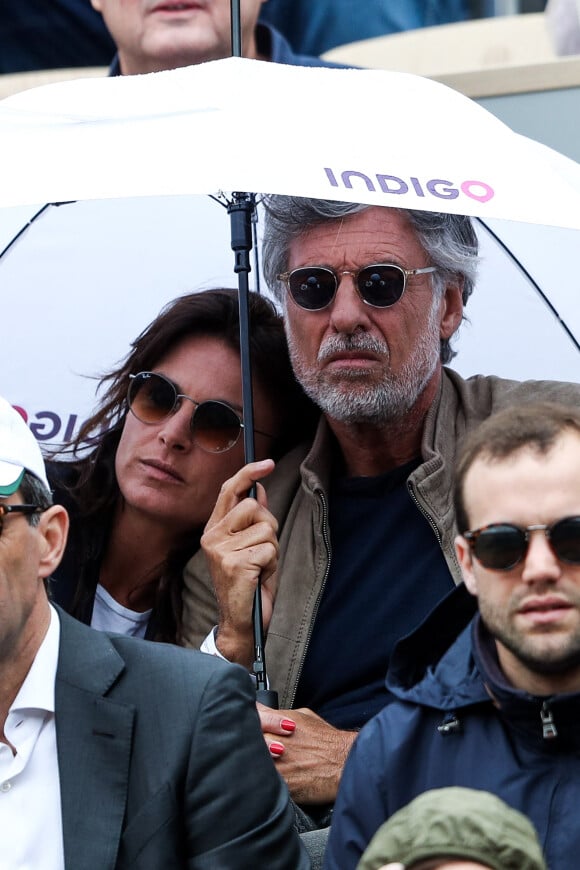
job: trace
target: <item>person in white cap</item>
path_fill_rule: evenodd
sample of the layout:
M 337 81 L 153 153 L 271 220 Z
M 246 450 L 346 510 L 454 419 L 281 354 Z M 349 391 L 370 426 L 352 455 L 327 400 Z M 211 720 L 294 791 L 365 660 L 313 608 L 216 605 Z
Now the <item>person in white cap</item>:
M 0 398 L 0 811 L 3 835 L 0 841 L 0 867 L 89 870 L 207 867 L 307 869 L 310 863 L 295 831 L 286 789 L 275 770 L 260 732 L 251 679 L 244 670 L 200 653 L 95 631 L 50 605 L 45 582 L 59 563 L 66 541 L 69 515 L 61 505 L 52 505 L 41 451 L 22 417 L 6 400 Z

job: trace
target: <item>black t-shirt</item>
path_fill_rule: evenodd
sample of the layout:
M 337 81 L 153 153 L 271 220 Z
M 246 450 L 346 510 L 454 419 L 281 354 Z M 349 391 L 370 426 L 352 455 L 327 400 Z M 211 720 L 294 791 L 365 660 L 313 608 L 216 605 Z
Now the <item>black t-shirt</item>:
M 294 707 L 308 706 L 327 721 L 339 728 L 359 728 L 384 706 L 389 697 L 384 684 L 389 658 L 395 642 L 415 628 L 430 611 L 453 587 L 453 581 L 433 529 L 412 499 L 406 484 L 409 474 L 420 464 L 419 460 L 377 477 L 336 480 L 329 492 L 329 519 L 332 553 L 330 569 L 304 663 Z

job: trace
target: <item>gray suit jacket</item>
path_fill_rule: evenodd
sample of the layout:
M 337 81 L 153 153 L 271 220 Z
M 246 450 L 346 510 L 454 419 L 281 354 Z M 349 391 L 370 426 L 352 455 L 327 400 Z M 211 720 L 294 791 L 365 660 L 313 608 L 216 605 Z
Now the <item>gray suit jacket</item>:
M 306 870 L 310 865 L 294 829 L 286 788 L 274 767 L 259 729 L 253 684 L 243 669 L 190 650 L 97 632 L 59 611 L 61 634 L 55 701 L 65 860 L 66 870 L 171 870 L 199 868 L 217 870 Z

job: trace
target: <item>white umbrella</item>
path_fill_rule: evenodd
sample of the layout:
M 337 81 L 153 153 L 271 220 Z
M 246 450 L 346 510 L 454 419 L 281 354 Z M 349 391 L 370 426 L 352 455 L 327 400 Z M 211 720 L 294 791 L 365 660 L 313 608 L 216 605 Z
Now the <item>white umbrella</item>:
M 38 203 L 89 199 L 111 201 L 53 208 L 33 225 L 0 261 L 5 356 L 3 392 L 35 414 L 46 408 L 58 408 L 62 436 L 70 414 L 83 414 L 88 408 L 60 391 L 58 371 L 45 364 L 45 348 L 34 352 L 35 365 L 23 365 L 22 323 L 28 334 L 36 321 L 43 342 L 71 379 L 106 368 L 125 352 L 129 341 L 168 299 L 188 290 L 217 283 L 233 284 L 228 217 L 212 200 L 202 200 L 198 219 L 188 219 L 187 204 L 192 195 L 228 190 L 266 191 L 470 214 L 490 225 L 514 249 L 567 325 L 567 333 L 531 284 L 482 232 L 484 262 L 481 279 L 467 310 L 473 324 L 462 327 L 456 368 L 466 374 L 477 371 L 524 377 L 580 378 L 577 343 L 580 332 L 575 256 L 580 238 L 580 165 L 516 133 L 472 101 L 438 83 L 412 75 L 374 70 L 342 70 L 288 67 L 235 58 L 153 75 L 67 82 L 35 89 L 0 102 L 0 165 L 4 167 L 0 205 L 0 251 L 17 226 L 16 213 Z M 82 207 L 100 219 L 81 219 Z M 194 261 L 180 265 L 191 247 Z M 115 268 L 103 263 L 111 250 Z M 144 235 L 143 222 L 153 229 L 152 237 Z M 80 257 L 73 269 L 72 252 Z M 104 285 L 113 295 L 103 298 Z M 73 347 L 80 352 L 71 363 Z
M 407 74 L 382 71 L 290 67 L 238 58 L 229 59 L 151 75 L 70 81 L 30 90 L 0 102 L 0 155 L 6 173 L 0 198 L 3 205 L 126 196 L 207 193 L 223 190 L 269 191 L 429 209 L 579 228 L 580 166 L 560 154 L 517 134 L 473 101 L 434 81 Z

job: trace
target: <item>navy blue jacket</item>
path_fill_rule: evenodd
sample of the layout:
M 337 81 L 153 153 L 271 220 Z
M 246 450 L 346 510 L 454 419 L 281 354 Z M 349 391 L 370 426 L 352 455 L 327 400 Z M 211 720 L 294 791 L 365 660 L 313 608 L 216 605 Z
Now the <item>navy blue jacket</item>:
M 32 70 L 107 65 L 116 47 L 100 14 L 92 8 L 90 0 L 15 0 L 3 0 L 0 4 L 0 74 Z
M 463 587 L 458 587 L 413 635 L 402 641 L 395 650 L 386 686 L 397 698 L 363 728 L 347 762 L 337 799 L 324 870 L 355 868 L 366 846 L 380 825 L 399 809 L 425 790 L 454 785 L 490 791 L 529 817 L 537 829 L 550 870 L 569 870 L 578 866 L 580 851 L 580 826 L 577 819 L 580 800 L 580 693 L 538 699 L 508 685 L 500 670 L 494 644 L 477 615 L 469 619 L 472 606 Z M 445 645 L 456 626 L 460 610 L 467 625 L 444 653 Z M 449 618 L 449 609 L 455 608 L 455 617 Z
M 432 26 L 472 18 L 473 0 L 365 0 L 359 4 L 350 0 L 269 0 L 261 7 L 260 20 L 280 30 L 296 50 L 312 55 L 318 55 L 336 46 L 415 28 Z M 493 11 L 482 10 L 478 15 L 493 15 Z M 490 0 L 484 0 L 485 4 L 491 6 Z

